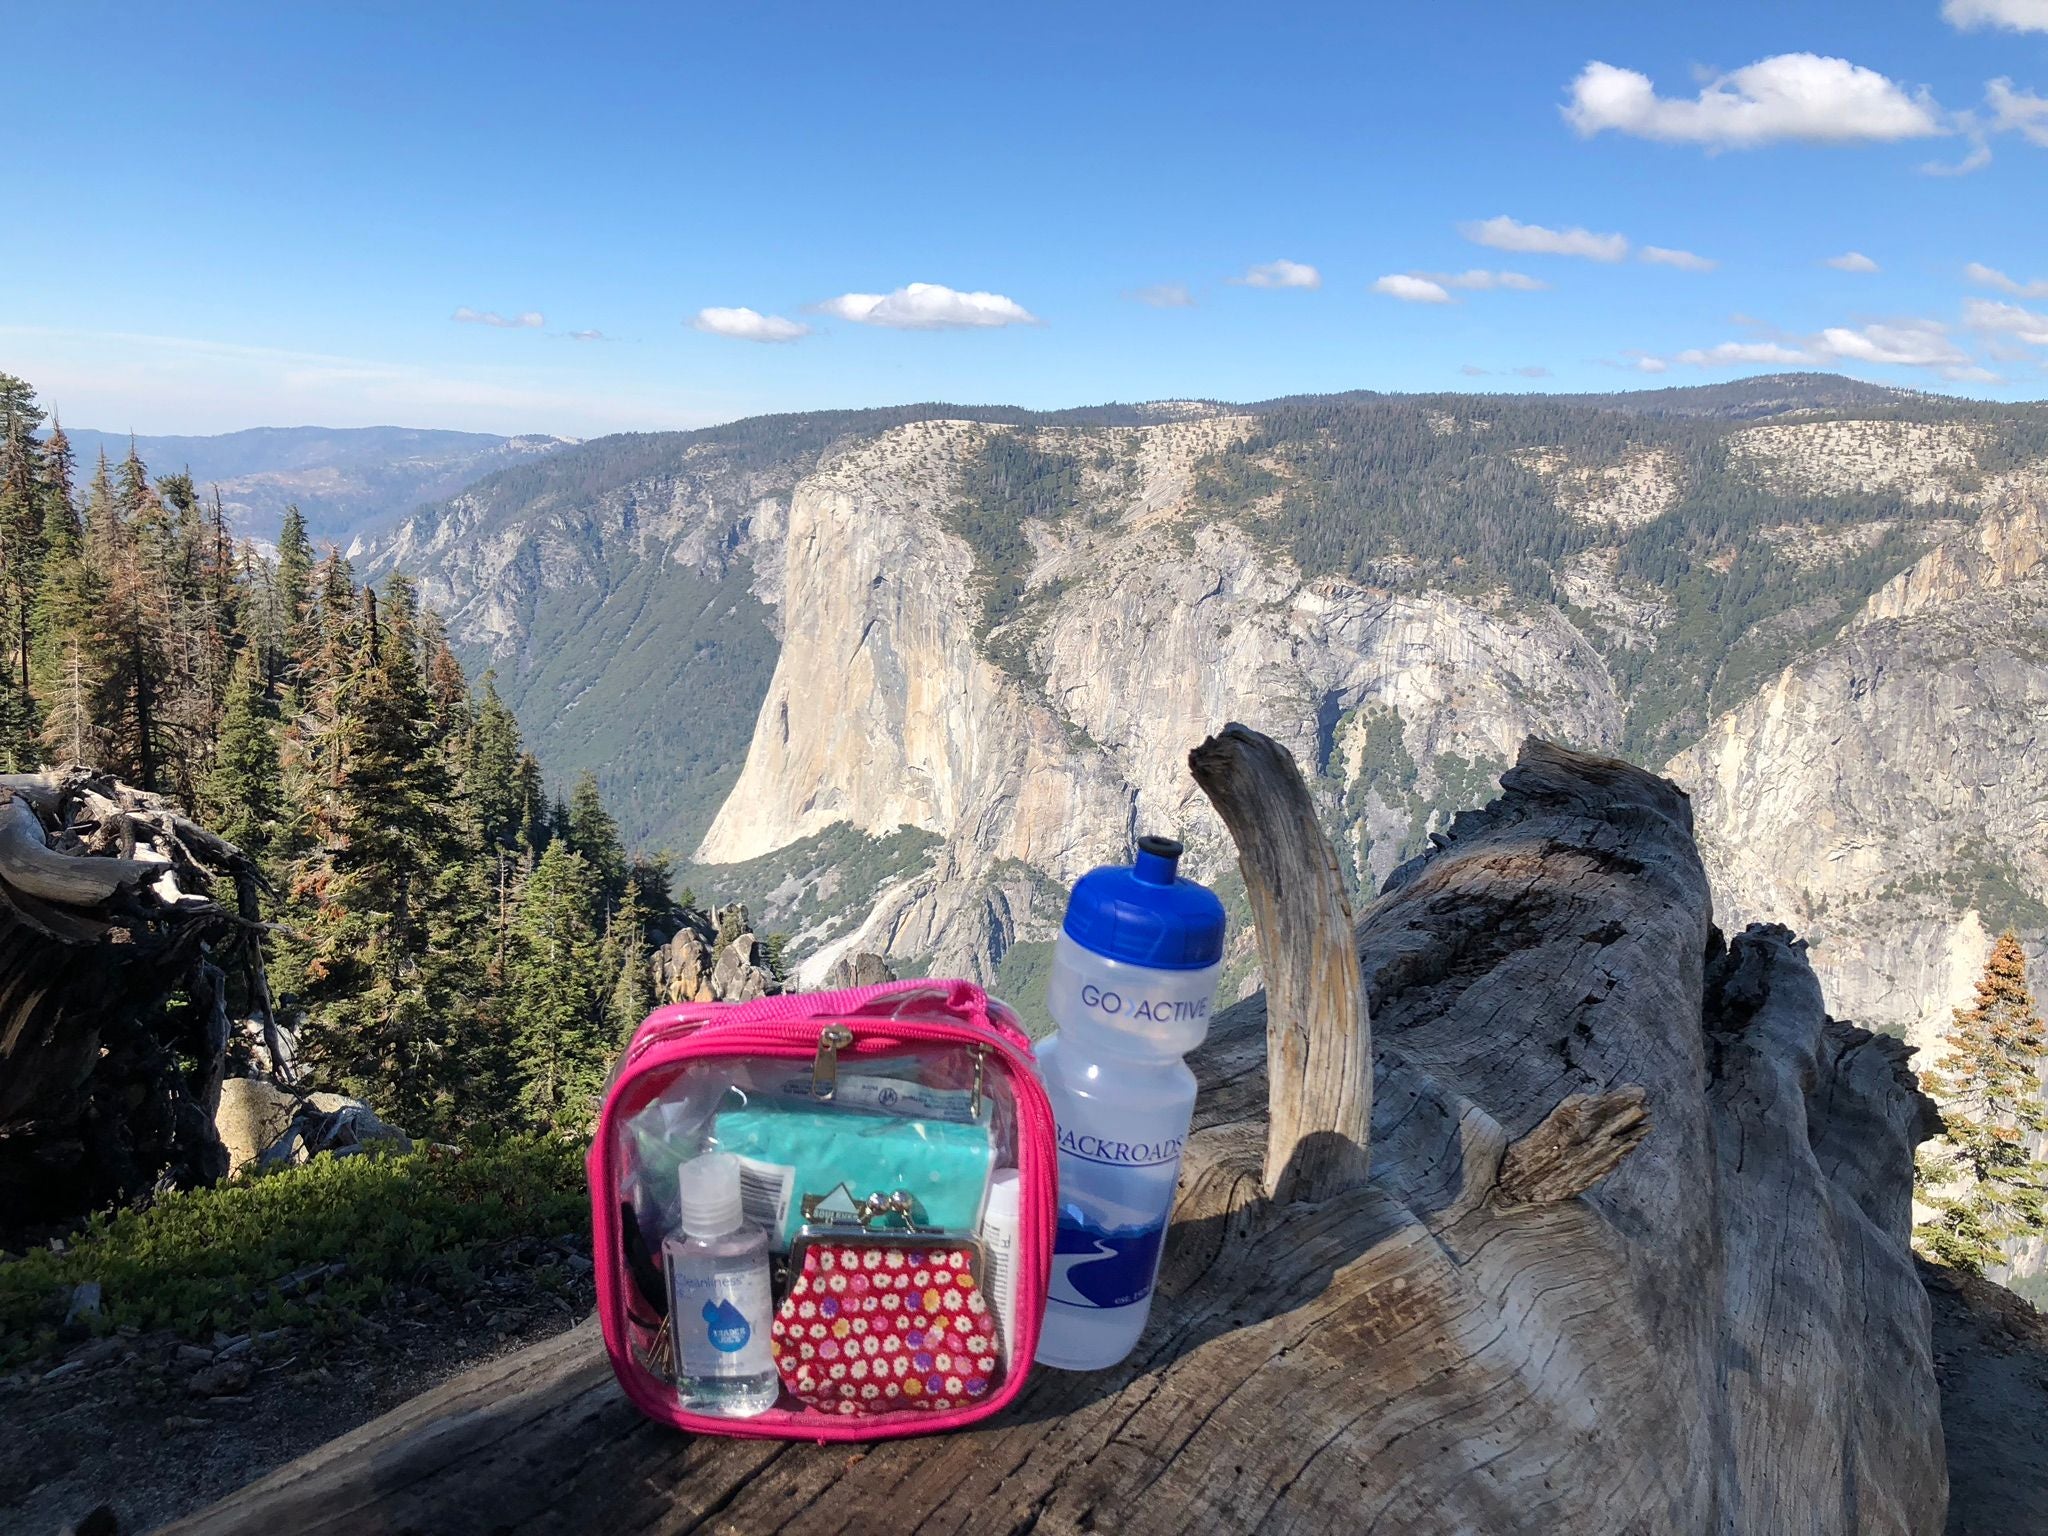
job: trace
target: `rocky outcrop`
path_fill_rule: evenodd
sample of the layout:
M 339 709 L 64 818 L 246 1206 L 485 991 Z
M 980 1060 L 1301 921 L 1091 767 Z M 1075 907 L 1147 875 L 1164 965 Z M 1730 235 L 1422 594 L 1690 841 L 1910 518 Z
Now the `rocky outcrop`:
M 228 1152 L 228 1170 L 232 1175 L 253 1167 L 265 1169 L 303 1163 L 322 1153 L 343 1156 L 374 1152 L 400 1154 L 413 1151 L 413 1140 L 402 1130 L 387 1123 L 359 1099 L 332 1092 L 299 1093 L 258 1078 L 232 1078 L 224 1081 L 215 1126 Z
M 884 958 L 870 952 L 863 951 L 838 959 L 827 972 L 824 981 L 825 989 L 834 990 L 875 985 L 899 979 Z
M 709 913 L 685 908 L 681 928 L 651 956 L 652 981 L 657 1002 L 664 1005 L 713 1001 L 748 1001 L 782 991 L 782 984 L 766 959 L 745 905 L 736 904 Z

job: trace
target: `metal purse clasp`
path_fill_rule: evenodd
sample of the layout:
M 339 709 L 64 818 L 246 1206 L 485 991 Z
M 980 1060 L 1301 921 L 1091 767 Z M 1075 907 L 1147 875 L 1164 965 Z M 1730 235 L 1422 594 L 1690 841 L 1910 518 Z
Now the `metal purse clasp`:
M 876 1190 L 863 1199 L 856 1199 L 843 1181 L 825 1195 L 805 1194 L 800 1204 L 805 1226 L 826 1229 L 919 1233 L 938 1231 L 920 1221 L 922 1210 L 913 1194 L 901 1188 L 887 1194 Z

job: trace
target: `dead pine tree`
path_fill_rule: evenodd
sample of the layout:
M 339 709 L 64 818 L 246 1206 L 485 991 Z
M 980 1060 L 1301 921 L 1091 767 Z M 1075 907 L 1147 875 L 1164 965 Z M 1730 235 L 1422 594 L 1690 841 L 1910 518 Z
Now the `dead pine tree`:
M 2025 956 L 2017 934 L 2009 929 L 1994 943 L 1972 1007 L 1956 1010 L 1939 1067 L 1923 1075 L 1924 1085 L 1940 1107 L 1943 1120 L 1941 1140 L 1929 1144 L 1921 1155 L 1921 1199 L 1934 1216 L 1915 1230 L 1920 1245 L 1940 1262 L 1976 1275 L 2005 1264 L 2012 1245 L 2048 1231 L 2048 1162 L 2038 1150 L 2048 1131 L 2048 1098 L 2044 1098 L 2044 1070 L 2048 1070 L 2048 1033 L 2027 984 Z

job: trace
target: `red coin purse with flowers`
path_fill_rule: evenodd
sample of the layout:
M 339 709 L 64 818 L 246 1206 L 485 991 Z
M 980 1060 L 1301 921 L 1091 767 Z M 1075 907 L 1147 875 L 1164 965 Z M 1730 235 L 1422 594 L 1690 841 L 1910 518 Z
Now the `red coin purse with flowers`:
M 814 1410 L 847 1416 L 901 1410 L 945 1411 L 967 1407 L 988 1396 L 999 1359 L 994 1317 L 980 1279 L 980 1245 L 941 1233 L 806 1234 L 792 1255 L 789 1289 L 771 1326 L 771 1348 L 786 1390 Z

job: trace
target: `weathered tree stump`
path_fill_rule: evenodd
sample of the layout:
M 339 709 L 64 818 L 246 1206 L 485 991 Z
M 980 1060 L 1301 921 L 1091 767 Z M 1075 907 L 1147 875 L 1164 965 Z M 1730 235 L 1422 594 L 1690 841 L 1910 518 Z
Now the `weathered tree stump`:
M 1269 1201 L 1265 999 L 1226 1012 L 1196 1062 L 1204 1086 L 1153 1322 L 1130 1361 L 1101 1374 L 1040 1373 L 1012 1412 L 971 1432 L 857 1448 L 684 1436 L 639 1420 L 613 1385 L 592 1324 L 469 1374 L 318 1450 L 172 1529 L 185 1533 L 919 1531 L 1189 1533 L 1209 1532 L 1914 1533 L 1940 1531 L 1946 1492 L 1927 1308 L 1905 1248 L 1911 1148 L 1927 1116 L 1898 1045 L 1828 1021 L 1799 945 L 1779 929 L 1719 942 L 1683 794 L 1637 769 L 1530 742 L 1487 811 L 1462 815 L 1442 848 L 1397 872 L 1356 935 L 1371 1006 L 1374 1082 L 1292 1088 L 1331 1124 L 1295 1123 L 1285 1145 L 1297 1149 L 1371 1103 L 1371 1179 L 1310 1204 Z M 1204 784 L 1294 771 L 1249 732 L 1205 744 Z M 1314 848 L 1301 868 L 1246 846 L 1244 868 L 1284 905 L 1299 889 L 1326 892 Z M 1333 1000 L 1292 987 L 1277 1034 L 1368 1017 L 1362 998 Z M 1270 939 L 1326 944 L 1330 902 L 1318 893 Z M 1268 974 L 1343 978 L 1332 956 L 1308 952 Z M 1252 782 L 1238 804 L 1285 803 L 1299 786 Z M 1238 837 L 1265 837 L 1266 819 L 1226 815 Z M 1309 1038 L 1300 1061 L 1337 1046 Z
M 230 1031 L 227 967 L 233 970 L 278 1049 L 258 943 L 261 876 L 246 854 L 157 799 L 109 777 L 75 767 L 57 773 L 0 776 L 0 1232 L 66 1221 L 144 1193 L 157 1184 L 197 1185 L 225 1176 L 227 1159 L 213 1126 Z

